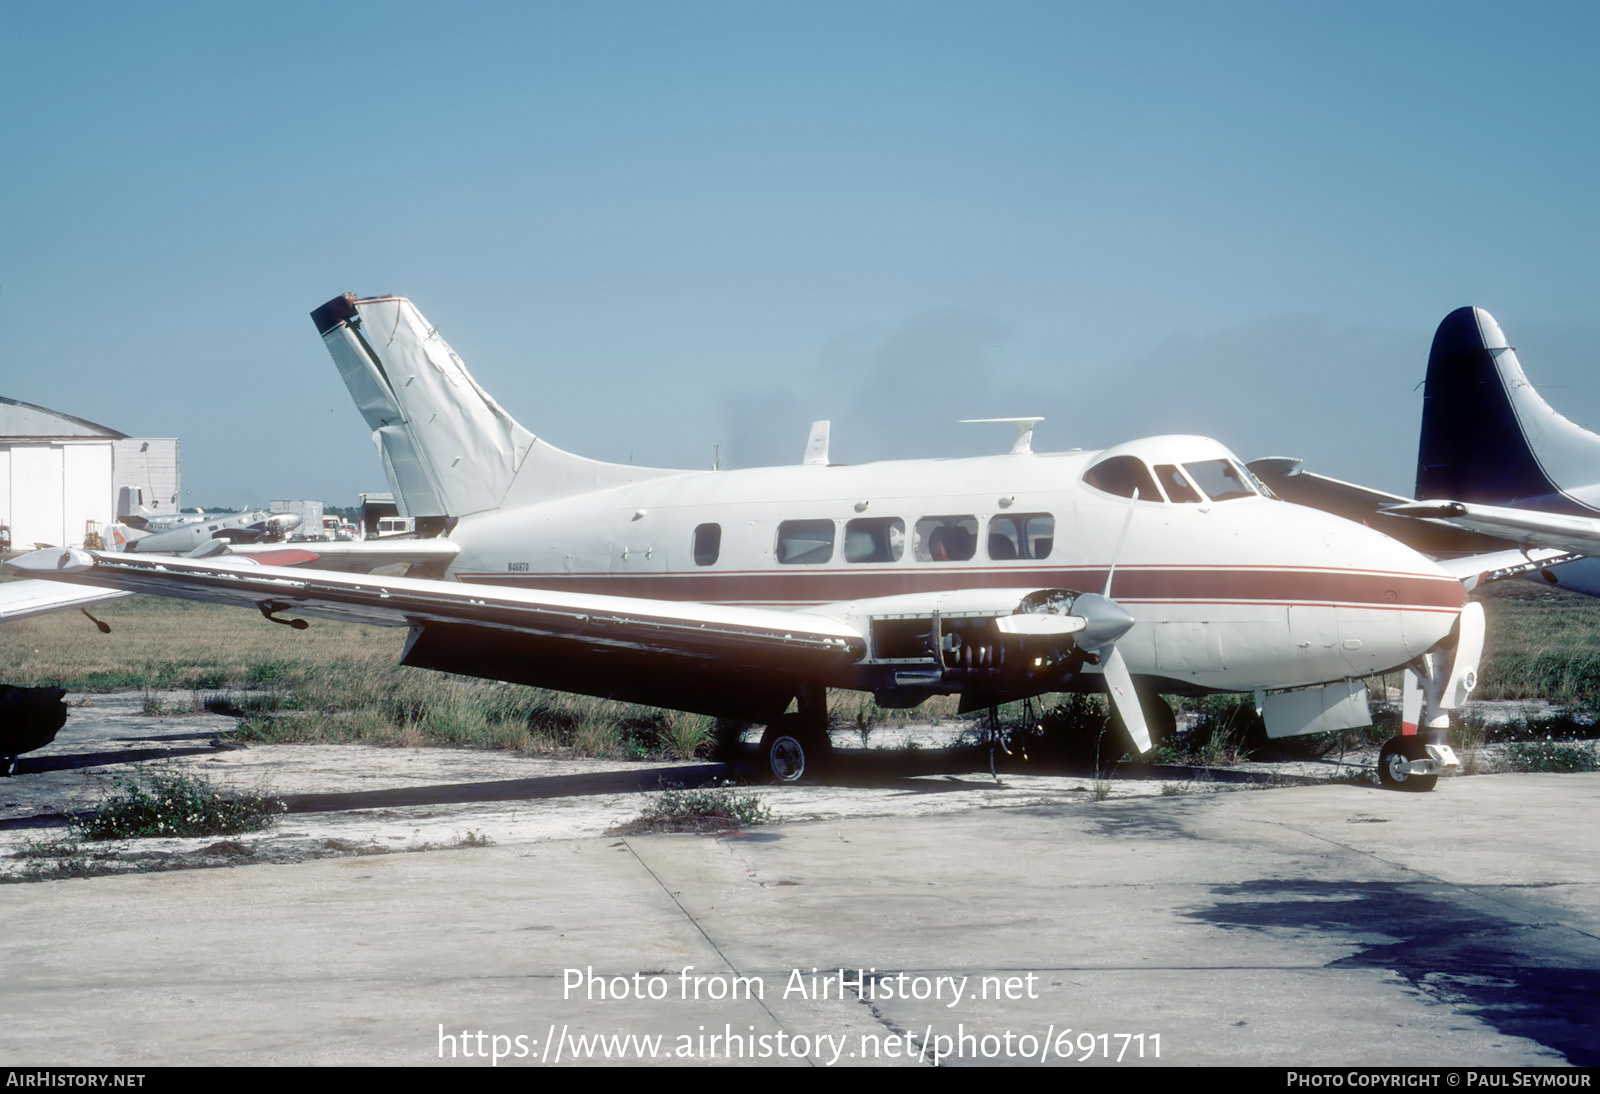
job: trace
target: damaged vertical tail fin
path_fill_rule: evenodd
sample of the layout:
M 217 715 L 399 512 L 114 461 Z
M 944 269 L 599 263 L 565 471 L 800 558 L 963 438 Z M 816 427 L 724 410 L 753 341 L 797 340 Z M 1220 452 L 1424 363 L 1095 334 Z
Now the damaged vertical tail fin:
M 348 293 L 311 312 L 313 319 L 346 384 L 373 433 L 388 478 L 403 513 L 417 518 L 456 517 L 500 506 L 534 438 L 477 386 L 452 350 L 406 298 L 392 296 L 360 301 Z
M 499 509 L 508 503 L 544 500 L 658 475 L 659 471 L 601 463 L 567 453 L 539 440 L 506 412 L 474 380 L 458 356 L 408 299 L 396 295 L 359 299 L 347 293 L 314 310 L 311 317 L 372 433 L 401 514 L 419 519 L 419 527 L 439 531 L 453 518 Z

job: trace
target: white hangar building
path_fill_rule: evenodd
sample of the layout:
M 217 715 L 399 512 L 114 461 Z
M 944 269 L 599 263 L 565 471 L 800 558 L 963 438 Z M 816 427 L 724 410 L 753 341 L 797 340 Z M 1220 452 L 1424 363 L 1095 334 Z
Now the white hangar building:
M 152 510 L 176 511 L 179 495 L 178 438 L 135 438 L 87 420 L 0 396 L 0 525 L 8 526 L 13 549 L 31 549 L 34 544 L 81 546 L 90 527 L 101 532 L 116 516 L 119 489 L 130 486 L 142 492 L 143 503 Z

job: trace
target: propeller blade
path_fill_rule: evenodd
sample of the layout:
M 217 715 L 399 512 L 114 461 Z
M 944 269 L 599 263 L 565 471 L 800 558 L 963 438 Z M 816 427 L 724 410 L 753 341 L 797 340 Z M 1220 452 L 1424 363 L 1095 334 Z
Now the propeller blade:
M 1115 646 L 1111 646 L 1102 663 L 1102 672 L 1112 704 L 1140 754 L 1148 754 L 1153 747 L 1142 709 L 1129 672 L 1120 652 Z

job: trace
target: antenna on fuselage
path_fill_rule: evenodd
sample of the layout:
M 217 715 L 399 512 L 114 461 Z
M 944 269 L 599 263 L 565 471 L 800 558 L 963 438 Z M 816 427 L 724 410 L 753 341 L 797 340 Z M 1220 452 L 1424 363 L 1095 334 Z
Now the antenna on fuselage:
M 831 424 L 830 420 L 820 420 L 812 422 L 802 462 L 803 465 L 816 465 L 827 466 L 829 462 L 829 449 Z
M 1045 419 L 1041 417 L 1007 417 L 1005 418 L 973 419 L 959 420 L 959 424 L 1004 423 L 1013 423 L 1017 428 L 1011 451 L 1013 453 L 1032 453 L 1031 440 L 1034 427 Z

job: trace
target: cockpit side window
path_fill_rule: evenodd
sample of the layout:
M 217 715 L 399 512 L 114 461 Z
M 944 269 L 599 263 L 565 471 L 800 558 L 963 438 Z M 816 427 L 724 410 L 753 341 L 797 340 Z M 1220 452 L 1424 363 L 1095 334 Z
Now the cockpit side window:
M 973 558 L 976 550 L 978 524 L 975 516 L 967 515 L 925 517 L 918 521 L 914 528 L 915 556 L 918 561 L 966 561 Z
M 1158 502 L 1164 500 L 1143 461 L 1131 455 L 1120 455 L 1104 460 L 1090 468 L 1083 476 L 1083 481 L 1093 487 L 1115 495 L 1132 498 L 1136 495 L 1142 500 Z
M 1255 492 L 1249 483 L 1243 471 L 1227 459 L 1215 459 L 1184 464 L 1184 469 L 1212 501 L 1219 502 L 1239 498 L 1254 496 Z
M 1203 501 L 1200 495 L 1178 469 L 1174 464 L 1160 464 L 1155 466 L 1155 472 L 1169 499 L 1176 503 L 1197 503 Z

